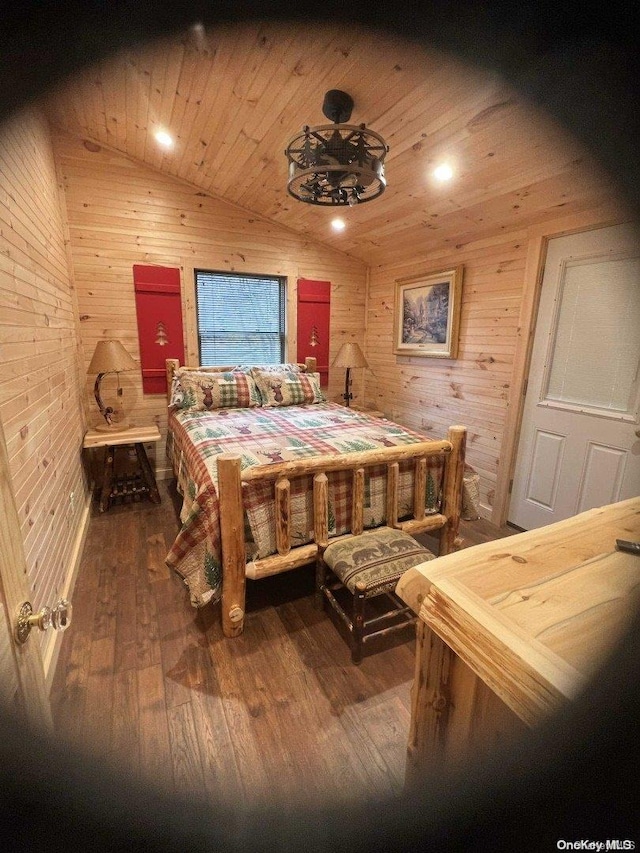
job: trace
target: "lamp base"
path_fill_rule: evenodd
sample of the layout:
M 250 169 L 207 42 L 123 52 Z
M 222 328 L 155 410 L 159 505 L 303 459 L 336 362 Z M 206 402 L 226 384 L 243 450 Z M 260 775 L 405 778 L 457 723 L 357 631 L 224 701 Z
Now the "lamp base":
M 351 380 L 350 377 L 350 372 L 351 368 L 347 366 L 346 370 L 345 381 L 345 391 L 343 397 L 345 401 L 345 406 L 350 408 L 350 401 L 353 397 L 350 391 Z
M 95 428 L 97 431 L 106 433 L 113 432 L 119 432 L 128 430 L 131 426 L 130 422 L 127 420 L 115 423 L 109 424 L 102 422 L 96 425 Z

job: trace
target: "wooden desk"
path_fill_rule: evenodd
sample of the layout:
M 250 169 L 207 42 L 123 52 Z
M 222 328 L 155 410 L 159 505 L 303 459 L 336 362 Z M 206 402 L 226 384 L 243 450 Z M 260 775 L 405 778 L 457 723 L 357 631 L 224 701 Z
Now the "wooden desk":
M 108 510 L 113 499 L 120 498 L 131 498 L 138 499 L 143 496 L 148 496 L 152 502 L 160 504 L 161 500 L 157 485 L 144 446 L 144 442 L 157 442 L 160 438 L 159 429 L 155 426 L 136 426 L 120 431 L 101 431 L 93 428 L 86 433 L 83 443 L 84 449 L 105 448 L 103 478 L 99 502 L 100 513 Z M 139 467 L 139 471 L 134 475 L 118 477 L 115 463 L 116 447 L 134 446 Z
M 625 630 L 639 601 L 640 557 L 615 550 L 615 539 L 640 540 L 640 497 L 593 510 L 561 522 L 454 553 L 409 570 L 400 580 L 396 592 L 419 614 L 416 671 L 412 694 L 412 715 L 407 761 L 407 784 L 417 783 L 426 769 L 446 760 L 455 762 L 476 751 L 488 748 L 499 738 L 532 726 L 574 699 Z

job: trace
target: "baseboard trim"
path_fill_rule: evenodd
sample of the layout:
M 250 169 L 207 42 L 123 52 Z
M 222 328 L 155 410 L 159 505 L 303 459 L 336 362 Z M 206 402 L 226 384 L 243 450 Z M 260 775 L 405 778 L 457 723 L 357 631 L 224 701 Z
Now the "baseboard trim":
M 479 510 L 480 508 L 480 516 L 486 520 L 491 521 L 493 512 L 493 507 L 480 503 Z
M 71 565 L 61 597 L 71 600 L 79 570 L 85 542 L 88 533 L 94 487 L 92 483 L 86 495 L 79 526 L 75 539 L 70 561 Z M 48 694 L 52 686 L 61 646 L 64 634 L 57 631 L 50 631 L 43 652 L 43 661 L 46 689 Z

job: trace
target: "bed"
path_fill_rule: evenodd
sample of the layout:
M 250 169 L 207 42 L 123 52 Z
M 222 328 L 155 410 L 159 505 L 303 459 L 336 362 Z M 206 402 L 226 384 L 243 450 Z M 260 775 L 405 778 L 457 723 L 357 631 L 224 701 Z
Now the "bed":
M 432 440 L 397 424 L 325 400 L 313 358 L 296 365 L 212 367 L 181 367 L 176 359 L 167 359 L 168 415 L 167 452 L 182 500 L 181 527 L 165 562 L 183 578 L 195 608 L 221 600 L 224 636 L 234 637 L 243 631 L 246 579 L 255 580 L 315 562 L 319 548 L 335 537 L 348 536 L 385 524 L 412 533 L 439 530 L 440 555 L 455 549 L 461 509 L 466 429 L 460 426 L 450 427 L 447 438 Z

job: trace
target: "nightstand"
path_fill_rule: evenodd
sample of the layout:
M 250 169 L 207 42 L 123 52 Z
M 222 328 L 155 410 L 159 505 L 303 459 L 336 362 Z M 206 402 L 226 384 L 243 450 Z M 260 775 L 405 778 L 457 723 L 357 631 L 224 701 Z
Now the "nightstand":
M 144 447 L 144 442 L 156 442 L 161 438 L 157 426 L 147 426 L 139 427 L 135 426 L 125 430 L 108 432 L 90 428 L 84 437 L 83 448 L 88 449 L 105 448 L 102 486 L 100 491 L 99 508 L 100 513 L 108 510 L 113 500 L 120 498 L 137 500 L 146 496 L 154 503 L 160 503 L 161 500 L 156 481 Z M 117 449 L 134 448 L 139 470 L 118 475 L 115 462 Z

